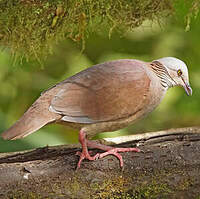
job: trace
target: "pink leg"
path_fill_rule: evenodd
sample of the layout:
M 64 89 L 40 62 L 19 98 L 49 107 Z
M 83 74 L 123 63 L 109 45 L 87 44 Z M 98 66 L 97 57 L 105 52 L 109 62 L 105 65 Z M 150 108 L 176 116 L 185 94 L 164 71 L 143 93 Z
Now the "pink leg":
M 80 168 L 81 162 L 85 159 L 91 160 L 95 160 L 99 158 L 102 158 L 108 155 L 112 155 L 116 156 L 119 160 L 120 162 L 120 166 L 123 167 L 123 159 L 119 152 L 129 152 L 133 151 L 135 152 L 139 152 L 141 151 L 137 148 L 116 148 L 109 146 L 104 145 L 96 143 L 97 142 L 90 141 L 86 139 L 86 135 L 84 131 L 81 130 L 79 133 L 79 140 L 82 146 L 82 153 L 78 152 L 77 155 L 81 156 L 80 157 L 77 167 L 78 168 Z M 107 151 L 105 152 L 100 154 L 98 153 L 94 156 L 93 157 L 89 154 L 87 146 L 93 148 L 101 149 L 102 150 Z
M 80 142 L 82 146 L 82 150 L 81 154 L 80 152 L 75 153 L 80 156 L 79 163 L 78 161 L 77 169 L 81 167 L 80 166 L 83 160 L 86 159 L 90 160 L 94 160 L 98 159 L 99 154 L 96 154 L 96 155 L 92 157 L 91 155 L 90 157 L 89 151 L 88 153 L 87 142 L 86 135 L 84 131 L 80 130 L 79 135 L 79 142 Z

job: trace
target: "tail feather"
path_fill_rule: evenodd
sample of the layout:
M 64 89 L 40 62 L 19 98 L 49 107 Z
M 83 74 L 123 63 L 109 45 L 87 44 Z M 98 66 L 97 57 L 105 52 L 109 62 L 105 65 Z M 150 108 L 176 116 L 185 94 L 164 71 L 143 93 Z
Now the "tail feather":
M 53 121 L 53 119 L 51 118 L 44 118 L 39 116 L 41 115 L 33 114 L 29 114 L 29 112 L 26 112 L 16 123 L 7 130 L 3 132 L 1 136 L 6 140 L 13 140 L 25 137 L 30 134 L 36 131 L 48 123 Z
M 59 117 L 61 117 L 57 114 L 53 113 L 48 110 L 49 104 L 49 100 L 48 98 L 49 96 L 42 95 L 24 114 L 16 123 L 7 130 L 2 133 L 1 136 L 6 140 L 13 140 L 25 137 L 30 134 L 34 132 L 39 129 L 45 125 L 54 121 Z
M 28 115 L 25 115 L 12 126 L 7 130 L 3 132 L 1 136 L 6 140 L 13 140 L 25 137 L 30 134 L 36 131 L 48 123 L 50 122 L 48 120 L 46 121 L 39 118 L 32 118 L 32 116 L 31 115 L 29 119 L 27 116 Z

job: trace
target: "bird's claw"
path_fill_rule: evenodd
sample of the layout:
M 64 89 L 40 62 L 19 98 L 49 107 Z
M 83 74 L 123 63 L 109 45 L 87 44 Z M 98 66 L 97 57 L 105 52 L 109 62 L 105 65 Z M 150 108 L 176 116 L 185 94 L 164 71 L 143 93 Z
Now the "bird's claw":
M 97 155 L 91 156 L 91 152 L 78 152 L 80 151 L 76 152 L 76 155 L 80 156 L 79 163 L 78 161 L 77 169 L 79 169 L 81 164 L 84 159 L 87 159 L 93 161 L 98 159 L 100 155 L 99 153 L 95 154 Z
M 140 149 L 136 148 L 115 148 L 111 149 L 105 152 L 100 154 L 100 153 L 95 154 L 97 155 L 91 156 L 91 151 L 89 152 L 84 152 L 86 151 L 79 152 L 79 151 L 75 154 L 79 156 L 80 156 L 79 163 L 78 161 L 77 169 L 81 167 L 80 166 L 83 160 L 85 159 L 92 160 L 96 160 L 104 157 L 108 155 L 112 155 L 118 158 L 118 159 L 120 163 L 120 167 L 123 168 L 124 165 L 122 156 L 118 153 L 121 152 L 128 152 L 132 151 L 136 152 L 140 152 Z
M 136 152 L 140 152 L 140 149 L 136 148 L 114 148 L 112 149 L 100 154 L 99 157 L 99 159 L 104 157 L 108 155 L 112 155 L 118 158 L 120 163 L 120 167 L 123 168 L 123 159 L 121 155 L 120 156 L 119 152 L 128 152 L 132 151 Z

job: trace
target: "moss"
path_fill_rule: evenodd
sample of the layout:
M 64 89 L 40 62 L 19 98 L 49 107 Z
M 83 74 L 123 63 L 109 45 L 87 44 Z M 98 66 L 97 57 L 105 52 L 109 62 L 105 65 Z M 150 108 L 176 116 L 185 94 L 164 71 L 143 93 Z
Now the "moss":
M 82 43 L 82 48 L 84 48 L 85 43 L 85 39 L 89 36 L 90 32 L 105 32 L 105 28 L 107 30 L 109 37 L 114 30 L 121 30 L 123 31 L 132 30 L 136 27 L 140 26 L 146 19 L 159 22 L 162 18 L 168 16 L 174 12 L 180 12 L 173 7 L 174 2 L 181 2 L 180 5 L 185 4 L 179 0 L 174 1 L 162 0 L 132 0 L 100 0 L 63 0 L 65 1 L 57 0 L 52 1 L 48 0 L 0 0 L 0 44 L 10 48 L 15 58 L 19 57 L 22 61 L 24 57 L 28 60 L 30 58 L 39 60 L 45 59 L 48 54 L 52 52 L 53 45 L 58 42 L 66 38 L 71 38 L 73 41 Z M 197 15 L 199 8 L 199 1 L 195 0 L 194 3 L 190 4 L 187 12 L 191 13 L 187 15 L 187 30 L 190 24 L 191 17 Z
M 125 196 L 124 193 L 127 191 L 128 187 L 127 185 L 130 184 L 130 178 L 125 178 L 121 176 L 117 176 L 115 177 L 109 178 L 109 180 L 102 182 L 104 183 L 98 184 L 93 184 L 92 187 L 95 193 L 94 199 L 98 199 L 100 198 L 104 199 L 105 198 L 116 199 L 121 198 Z
M 34 193 L 33 191 L 27 192 L 27 189 L 23 190 L 14 190 L 8 194 L 8 197 L 13 199 L 16 198 L 28 198 L 32 199 L 47 198 L 82 198 L 105 199 L 152 199 L 161 198 L 165 199 L 170 198 L 178 193 L 189 189 L 192 183 L 190 183 L 190 179 L 186 178 L 175 186 L 164 179 L 174 176 L 174 171 L 170 172 L 171 171 L 164 171 L 160 173 L 154 173 L 153 176 L 148 176 L 148 178 L 141 174 L 138 176 L 133 177 L 125 175 L 121 176 L 120 177 L 119 173 L 115 175 L 111 175 L 105 179 L 100 182 L 95 182 L 85 181 L 85 179 L 81 173 L 67 180 L 57 180 L 46 183 L 42 187 L 38 187 Z M 32 184 L 30 189 L 34 189 Z M 178 171 L 179 174 L 182 171 Z
M 121 177 L 111 178 L 107 178 L 110 179 L 100 184 L 94 184 L 92 188 L 93 189 L 95 193 L 92 194 L 94 199 L 142 199 L 146 198 L 151 199 L 158 198 L 158 196 L 162 196 L 162 198 L 168 198 L 169 194 L 173 192 L 167 183 L 160 182 L 159 177 L 160 176 L 156 176 L 152 177 L 152 179 L 148 181 L 148 183 L 143 181 L 143 183 L 142 183 L 136 187 L 134 187 L 133 179 L 125 177 L 119 176 Z M 138 177 L 134 180 L 138 180 L 138 178 L 141 178 L 142 180 L 142 176 Z
M 199 190 L 199 186 L 195 180 L 195 178 L 199 176 L 194 175 L 190 176 L 187 172 L 180 168 L 174 168 L 167 170 L 157 170 L 153 172 L 144 172 L 144 171 L 132 173 L 116 172 L 118 171 L 107 173 L 106 177 L 99 171 L 88 172 L 87 170 L 78 171 L 73 174 L 68 176 L 68 173 L 64 173 L 60 176 L 58 176 L 53 179 L 43 179 L 38 185 L 35 180 L 27 182 L 23 184 L 19 184 L 8 193 L 8 198 L 28 198 L 32 199 L 39 198 L 79 198 L 83 199 L 87 198 L 98 199 L 152 199 L 161 198 L 165 199 L 170 198 L 180 198 L 180 193 L 184 194 L 188 192 L 192 194 L 191 191 L 192 186 L 196 187 L 197 193 L 194 192 L 192 196 L 198 196 Z
M 7 195 L 9 196 L 6 198 L 13 199 L 20 199 L 18 198 L 23 199 L 28 199 L 26 198 L 31 199 L 38 199 L 42 198 L 39 194 L 32 192 L 28 193 L 28 194 L 21 190 L 15 190 L 11 193 Z
M 9 47 L 16 57 L 20 56 L 21 60 L 24 56 L 26 59 L 33 58 L 39 60 L 46 57 L 50 53 L 52 52 L 52 48 L 55 43 L 69 37 L 76 42 L 81 42 L 83 47 L 84 47 L 85 38 L 88 38 L 90 32 L 96 31 L 101 32 L 106 26 L 110 35 L 113 30 L 129 30 L 141 25 L 143 21 L 147 19 L 154 20 L 159 20 L 159 18 L 169 15 L 172 11 L 171 6 L 168 0 L 161 1 L 159 0 L 136 0 L 132 1 L 128 0 L 78 0 L 67 0 L 63 1 L 57 0 L 52 1 L 48 0 L 0 0 L 0 44 L 4 46 Z
M 162 18 L 174 13 L 173 3 L 181 0 L 173 1 L 163 0 L 164 1 L 156 0 L 132 0 L 100 0 L 63 0 L 65 1 L 57 0 L 52 1 L 48 0 L 0 0 L 0 44 L 6 47 L 9 47 L 16 58 L 20 57 L 22 61 L 24 57 L 28 60 L 30 58 L 39 60 L 45 59 L 48 54 L 52 52 L 53 45 L 58 42 L 66 38 L 70 38 L 76 42 L 82 43 L 82 48 L 84 48 L 85 43 L 85 39 L 89 36 L 90 32 L 105 32 L 106 27 L 109 37 L 115 29 L 123 31 L 132 30 L 136 27 L 140 26 L 146 19 L 159 22 Z M 197 15 L 199 8 L 198 0 L 195 0 L 194 3 L 189 5 L 189 14 L 187 16 L 187 28 L 190 25 L 191 17 Z M 180 11 L 175 9 L 176 13 Z
M 185 30 L 188 31 L 190 30 L 190 25 L 193 18 L 196 19 L 198 15 L 199 11 L 200 3 L 200 1 L 195 0 L 195 1 L 192 2 L 191 6 L 189 6 L 189 11 L 185 18 L 186 23 L 186 27 Z
M 161 183 L 154 181 L 152 181 L 151 184 L 150 184 L 143 186 L 136 190 L 132 193 L 133 197 L 131 198 L 136 199 L 144 199 L 142 198 L 155 199 L 160 197 L 158 196 L 162 196 L 163 199 L 165 198 L 169 198 L 169 194 L 173 193 L 172 192 L 169 186 L 165 183 Z

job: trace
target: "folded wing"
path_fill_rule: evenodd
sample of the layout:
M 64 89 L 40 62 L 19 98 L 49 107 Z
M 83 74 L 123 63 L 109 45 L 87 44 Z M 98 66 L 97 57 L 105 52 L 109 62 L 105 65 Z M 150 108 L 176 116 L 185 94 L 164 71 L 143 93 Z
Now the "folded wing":
M 63 115 L 62 119 L 69 122 L 86 123 L 92 123 L 115 120 L 127 117 L 144 108 L 144 105 L 148 99 L 149 92 L 150 80 L 144 68 L 144 63 L 134 60 L 119 60 L 117 61 L 109 62 L 97 65 L 91 68 L 89 68 L 71 77 L 59 84 L 60 90 L 52 100 L 51 103 L 50 110 Z

